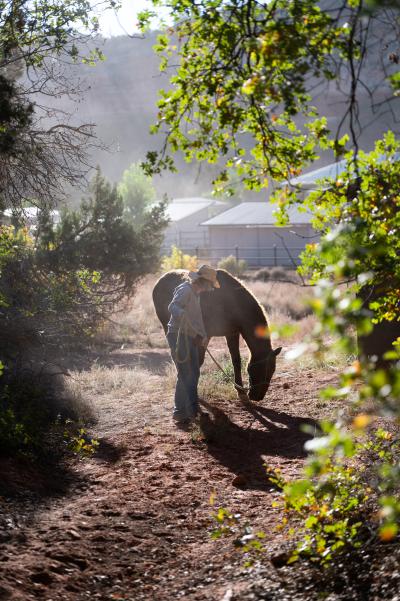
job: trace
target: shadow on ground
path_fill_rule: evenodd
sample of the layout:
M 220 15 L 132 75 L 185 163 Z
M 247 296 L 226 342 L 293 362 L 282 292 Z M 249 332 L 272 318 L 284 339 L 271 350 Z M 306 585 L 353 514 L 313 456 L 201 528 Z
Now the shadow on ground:
M 0 457 L 0 497 L 5 497 L 18 504 L 28 504 L 30 511 L 36 510 L 49 499 L 62 496 L 68 494 L 72 488 L 86 485 L 86 478 L 80 476 L 62 461 L 47 459 L 33 459 L 22 457 Z
M 255 490 L 268 490 L 273 486 L 266 476 L 268 457 L 278 457 L 290 459 L 300 459 L 306 456 L 304 445 L 306 441 L 313 437 L 313 434 L 304 432 L 303 428 L 307 427 L 308 432 L 315 432 L 319 429 L 317 422 L 311 419 L 298 417 L 248 403 L 245 408 L 253 419 L 248 426 L 239 425 L 232 421 L 226 413 L 205 401 L 200 402 L 207 412 L 202 412 L 200 419 L 200 428 L 206 440 L 208 451 L 216 460 L 238 476 L 244 488 Z
M 116 463 L 126 454 L 127 450 L 126 446 L 121 445 L 117 445 L 108 439 L 106 438 L 98 439 L 99 445 L 94 456 L 94 459 L 103 463 L 107 463 L 111 465 Z
M 136 350 L 128 349 L 124 350 L 119 347 L 116 349 L 94 349 L 81 354 L 76 353 L 59 359 L 59 364 L 62 369 L 70 370 L 85 371 L 89 370 L 92 366 L 96 365 L 109 368 L 118 367 L 134 369 L 132 368 L 139 367 L 160 375 L 164 374 L 165 366 L 171 361 L 169 351 L 166 349 L 144 350 L 140 349 Z

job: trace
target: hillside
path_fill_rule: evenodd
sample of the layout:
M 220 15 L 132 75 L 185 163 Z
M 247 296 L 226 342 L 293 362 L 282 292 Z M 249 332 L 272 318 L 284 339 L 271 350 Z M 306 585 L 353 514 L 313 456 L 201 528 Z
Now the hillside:
M 168 76 L 158 73 L 158 59 L 152 50 L 156 37 L 154 33 L 144 38 L 115 37 L 104 41 L 101 47 L 107 59 L 96 66 L 78 65 L 72 69 L 71 77 L 78 77 L 81 81 L 82 97 L 77 105 L 65 98 L 61 101 L 61 108 L 68 110 L 73 110 L 80 121 L 96 123 L 98 137 L 109 147 L 109 152 L 95 151 L 91 158 L 92 165 L 99 164 L 107 177 L 113 181 L 118 181 L 123 171 L 134 161 L 142 160 L 148 150 L 161 148 L 162 136 L 150 135 L 149 128 L 156 118 L 157 90 L 168 86 Z M 166 193 L 172 196 L 189 196 L 209 194 L 210 184 L 215 167 L 204 165 L 188 165 L 181 160 L 178 174 L 166 173 L 156 179 L 156 185 L 159 196 Z M 328 117 L 328 126 L 335 132 L 344 110 L 343 97 L 338 82 L 333 82 L 328 89 L 316 89 L 313 101 L 320 111 Z M 370 103 L 367 98 L 361 104 L 361 121 L 365 126 L 360 145 L 365 150 L 371 149 L 374 141 L 381 133 L 393 125 L 393 116 L 390 112 L 374 114 L 369 109 Z M 377 79 L 375 59 L 368 67 L 372 78 Z M 318 166 L 331 161 L 331 156 L 324 155 Z M 256 194 L 249 193 L 249 200 L 255 199 Z
M 80 64 L 71 69 L 70 78 L 79 78 L 82 94 L 78 104 L 67 98 L 63 98 L 58 105 L 62 110 L 73 111 L 76 119 L 82 122 L 95 124 L 98 137 L 107 147 L 109 151 L 95 151 L 91 157 L 91 164 L 100 166 L 105 175 L 114 182 L 119 180 L 124 170 L 133 162 L 144 160 L 147 150 L 160 149 L 163 137 L 151 135 L 149 131 L 150 125 L 155 122 L 157 111 L 156 103 L 158 89 L 168 86 L 168 78 L 158 72 L 158 59 L 154 54 L 152 48 L 155 42 L 156 33 L 143 38 L 118 37 L 106 40 L 100 45 L 106 59 L 94 66 Z M 210 190 L 210 176 L 206 177 L 203 169 L 199 173 L 199 167 L 181 163 L 182 171 L 178 174 L 166 174 L 156 179 L 155 183 L 160 196 L 166 193 L 173 196 L 198 195 L 206 193 Z

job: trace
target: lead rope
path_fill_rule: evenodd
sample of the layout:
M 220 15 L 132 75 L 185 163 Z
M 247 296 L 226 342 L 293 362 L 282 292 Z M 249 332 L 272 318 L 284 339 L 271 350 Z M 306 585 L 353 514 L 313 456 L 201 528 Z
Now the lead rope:
M 186 315 L 183 315 L 179 329 L 177 339 L 175 351 L 176 363 L 183 363 L 187 362 L 190 357 L 190 353 L 188 337 L 187 330 L 187 319 Z M 182 335 L 184 336 L 185 348 L 185 356 L 183 359 L 179 357 L 180 340 Z
M 177 342 L 175 352 L 176 359 L 177 363 L 185 363 L 189 359 L 190 353 L 189 345 L 187 337 L 188 336 L 187 332 L 188 322 L 187 316 L 183 315 L 181 323 L 178 332 Z M 228 381 L 238 390 L 247 394 L 250 388 L 246 388 L 236 383 L 234 379 L 230 377 L 210 351 L 206 347 L 206 351 L 212 360 Z M 179 358 L 179 354 L 180 342 L 182 334 L 184 335 L 185 345 L 185 349 L 186 353 L 184 358 Z
M 225 377 L 236 389 L 241 391 L 247 394 L 249 388 L 246 388 L 237 384 L 228 374 L 222 367 L 209 350 L 210 349 L 206 348 L 206 351 L 216 365 L 224 375 Z

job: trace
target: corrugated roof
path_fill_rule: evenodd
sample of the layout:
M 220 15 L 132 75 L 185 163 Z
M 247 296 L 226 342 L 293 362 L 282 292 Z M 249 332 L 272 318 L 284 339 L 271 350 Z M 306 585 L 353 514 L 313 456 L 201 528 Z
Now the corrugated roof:
M 176 222 L 188 217 L 213 205 L 215 201 L 202 198 L 188 198 L 186 199 L 175 199 L 167 205 L 166 210 L 166 214 L 171 222 Z
M 32 224 L 37 222 L 41 209 L 35 206 L 34 207 L 25 207 L 15 211 L 12 209 L 8 209 L 4 210 L 3 214 L 7 217 L 11 219 L 15 215 L 18 217 L 22 217 L 28 224 Z M 61 218 L 59 210 L 51 210 L 50 215 L 55 223 L 59 223 Z
M 183 197 L 181 198 L 173 198 L 170 203 L 179 203 L 183 202 L 188 203 L 202 203 L 207 202 L 212 203 L 216 200 L 203 197 Z
M 268 226 L 272 226 L 276 224 L 276 218 L 273 213 L 277 210 L 276 206 L 266 201 L 264 202 L 248 202 L 242 203 L 202 223 L 202 225 L 211 226 L 258 226 L 263 225 Z M 290 208 L 288 212 L 290 220 L 290 224 L 308 224 L 311 217 L 309 214 L 300 212 L 295 208 Z
M 315 189 L 318 181 L 327 178 L 335 179 L 346 170 L 346 160 L 342 160 L 335 163 L 330 164 L 297 177 L 290 180 L 290 184 L 294 186 L 300 186 L 304 189 Z M 394 153 L 393 161 L 396 161 L 400 160 L 400 153 Z M 378 164 L 388 157 L 383 154 L 378 160 Z
M 322 179 L 329 178 L 337 178 L 346 168 L 346 162 L 347 161 L 343 160 L 336 163 L 333 163 L 320 168 L 309 172 L 298 177 L 291 179 L 290 182 L 293 186 L 300 186 L 305 189 L 314 189 L 317 182 Z

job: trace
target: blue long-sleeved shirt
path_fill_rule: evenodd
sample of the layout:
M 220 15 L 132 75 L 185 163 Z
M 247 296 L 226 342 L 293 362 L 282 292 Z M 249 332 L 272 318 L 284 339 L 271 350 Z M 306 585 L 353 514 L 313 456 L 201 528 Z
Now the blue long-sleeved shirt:
M 168 323 L 168 332 L 178 332 L 182 322 L 183 317 L 185 316 L 185 327 L 188 335 L 195 337 L 199 335 L 203 338 L 207 337 L 202 315 L 200 303 L 200 297 L 194 291 L 190 282 L 184 282 L 177 287 L 174 291 L 174 295 L 172 300 L 168 307 L 171 317 Z

